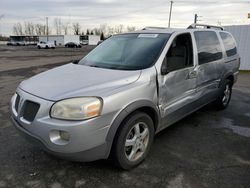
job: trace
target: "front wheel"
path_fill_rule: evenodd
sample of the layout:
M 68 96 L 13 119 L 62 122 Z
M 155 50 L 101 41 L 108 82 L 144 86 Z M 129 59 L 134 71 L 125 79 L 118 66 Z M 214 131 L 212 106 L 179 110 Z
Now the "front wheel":
M 218 98 L 215 102 L 216 105 L 219 110 L 223 110 L 224 109 L 228 107 L 226 106 L 228 106 L 231 99 L 232 89 L 232 83 L 231 81 L 227 79 L 224 83 L 222 87 L 223 88 L 221 93 L 220 94 Z
M 152 119 L 145 113 L 141 112 L 137 112 L 132 114 L 122 123 L 114 141 L 113 151 L 113 156 L 115 160 L 118 167 L 128 170 L 140 164 L 146 157 L 149 151 L 153 141 L 154 137 L 154 125 Z

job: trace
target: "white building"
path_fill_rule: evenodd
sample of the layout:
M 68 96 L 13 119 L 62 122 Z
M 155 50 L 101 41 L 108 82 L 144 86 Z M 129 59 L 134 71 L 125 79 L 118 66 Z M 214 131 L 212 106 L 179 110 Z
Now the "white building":
M 238 49 L 241 59 L 240 71 L 241 70 L 250 70 L 250 25 L 235 25 L 231 26 L 225 26 L 224 29 L 229 32 L 233 35 L 237 43 Z
M 57 45 L 64 45 L 68 42 L 73 42 L 80 43 L 80 37 L 77 35 L 49 35 L 47 40 L 47 36 L 39 36 L 39 42 L 41 41 L 48 42 L 46 41 L 54 42 L 56 46 Z
M 100 36 L 96 35 L 88 35 L 88 45 L 97 45 L 100 40 Z

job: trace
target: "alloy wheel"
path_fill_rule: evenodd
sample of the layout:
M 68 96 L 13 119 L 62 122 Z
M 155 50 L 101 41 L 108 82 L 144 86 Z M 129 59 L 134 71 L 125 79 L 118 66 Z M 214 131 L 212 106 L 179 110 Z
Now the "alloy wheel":
M 222 99 L 223 106 L 224 104 L 226 106 L 229 101 L 231 92 L 230 86 L 231 85 L 227 84 L 224 90 L 224 95 Z
M 140 123 L 137 123 L 133 126 L 132 127 L 128 133 L 126 138 L 124 147 L 125 155 L 128 160 L 132 162 L 137 160 L 140 159 L 147 149 L 149 142 L 149 129 L 147 125 L 143 122 L 138 122 Z

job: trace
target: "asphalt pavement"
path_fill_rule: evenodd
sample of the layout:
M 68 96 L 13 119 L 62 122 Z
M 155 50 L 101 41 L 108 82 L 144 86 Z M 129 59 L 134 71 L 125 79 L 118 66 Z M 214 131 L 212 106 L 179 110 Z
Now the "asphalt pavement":
M 55 51 L 60 59 L 56 60 L 53 56 L 50 62 L 48 56 L 45 57 L 48 63 L 40 63 L 34 65 L 35 62 L 42 62 L 43 55 L 35 57 L 24 56 L 25 64 L 15 56 L 15 63 L 11 61 L 12 54 L 15 54 L 15 50 L 0 50 L 0 187 L 53 187 L 51 188 L 70 187 L 159 187 L 194 188 L 207 187 L 215 188 L 219 187 L 232 188 L 250 187 L 250 73 L 241 73 L 238 81 L 234 88 L 231 102 L 228 108 L 223 111 L 216 111 L 212 105 L 207 106 L 194 113 L 163 131 L 157 135 L 148 157 L 143 163 L 136 168 L 130 171 L 122 171 L 113 166 L 112 161 L 104 160 L 86 163 L 72 162 L 56 158 L 35 147 L 20 136 L 12 125 L 10 119 L 9 106 L 8 106 L 10 99 L 19 83 L 23 80 L 38 73 L 69 62 L 71 58 L 65 59 L 60 56 L 60 49 Z M 86 49 L 82 49 L 71 52 L 72 58 L 82 56 L 86 53 Z M 22 49 L 18 49 L 18 53 L 23 54 Z M 7 61 L 11 65 L 11 69 L 8 69 Z M 62 50 L 61 55 L 66 53 Z M 45 51 L 36 53 L 47 53 Z M 19 61 L 23 66 L 19 66 Z

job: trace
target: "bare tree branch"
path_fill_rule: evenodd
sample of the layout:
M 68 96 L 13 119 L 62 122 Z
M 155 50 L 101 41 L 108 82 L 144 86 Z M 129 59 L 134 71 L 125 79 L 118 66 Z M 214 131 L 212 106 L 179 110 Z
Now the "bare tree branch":
M 57 36 L 58 35 L 62 34 L 63 25 L 61 19 L 59 18 L 55 18 L 54 21 L 54 25 Z
M 73 31 L 75 35 L 79 35 L 80 33 L 80 25 L 77 21 L 77 23 L 73 23 Z
M 64 23 L 62 26 L 63 31 L 64 35 L 67 35 L 69 32 L 69 24 L 68 23 Z
M 14 35 L 19 35 L 17 36 L 23 35 L 23 31 L 21 23 L 16 23 L 15 25 L 14 23 L 13 30 Z
M 127 31 L 132 32 L 130 31 L 135 31 L 136 29 L 136 27 L 134 26 L 127 26 Z
M 32 22 L 25 22 L 24 27 L 24 33 L 27 35 L 34 35 L 35 26 L 34 25 Z
M 41 36 L 41 35 L 45 35 L 46 33 L 46 26 L 41 24 L 36 24 L 35 27 L 35 31 L 36 35 Z

